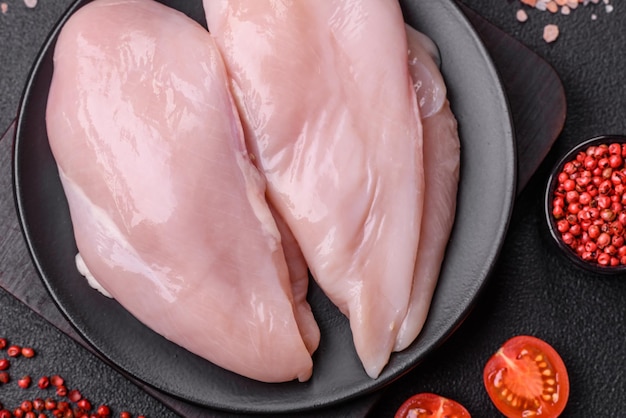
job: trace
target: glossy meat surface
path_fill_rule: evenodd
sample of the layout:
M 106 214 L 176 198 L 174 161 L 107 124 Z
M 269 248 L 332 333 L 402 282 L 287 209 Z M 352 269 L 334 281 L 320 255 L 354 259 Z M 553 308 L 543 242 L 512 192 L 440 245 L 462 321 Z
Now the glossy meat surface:
M 423 126 L 424 171 L 425 179 L 425 195 L 422 228 L 422 238 L 418 250 L 413 287 L 408 311 L 397 338 L 395 350 L 400 351 L 406 348 L 415 340 L 425 323 L 442 264 L 455 217 L 460 164 L 460 144 L 456 119 L 447 100 L 447 89 L 437 64 L 432 42 L 422 34 L 407 26 L 407 35 L 409 50 L 409 65 L 420 107 Z
M 423 202 L 422 133 L 418 108 L 407 65 L 407 48 L 404 24 L 399 5 L 396 0 L 295 0 L 204 0 L 209 29 L 223 54 L 244 126 L 247 144 L 256 164 L 267 178 L 269 199 L 293 233 L 316 280 L 324 291 L 349 319 L 356 349 L 368 375 L 377 377 L 387 362 L 406 312 L 411 290 L 421 223 Z
M 54 54 L 54 73 L 47 109 L 47 130 L 69 204 L 77 245 L 86 267 L 100 285 L 136 317 L 161 335 L 222 367 L 251 378 L 271 382 L 308 379 L 312 371 L 311 352 L 316 349 L 320 333 L 302 293 L 302 276 L 296 282 L 298 304 L 294 300 L 288 269 L 298 271 L 297 256 L 287 265 L 279 231 L 266 201 L 264 180 L 250 161 L 221 58 L 209 33 L 189 18 L 152 0 L 96 0 L 77 11 L 62 29 Z

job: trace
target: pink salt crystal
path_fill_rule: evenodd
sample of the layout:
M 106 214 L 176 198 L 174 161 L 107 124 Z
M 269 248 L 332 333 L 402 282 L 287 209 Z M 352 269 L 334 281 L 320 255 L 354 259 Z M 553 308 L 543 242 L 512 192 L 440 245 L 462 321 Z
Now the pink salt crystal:
M 519 22 L 524 22 L 528 20 L 528 15 L 523 9 L 519 9 L 516 14 L 516 17 Z
M 4 2 L 0 4 L 0 9 L 3 14 L 6 14 L 8 10 L 8 4 Z
M 579 2 L 576 0 L 568 0 L 567 4 L 570 9 L 574 9 L 578 7 Z
M 551 24 L 549 24 L 544 27 L 543 35 L 543 39 L 548 43 L 554 42 L 558 37 L 559 35 L 559 29 L 557 25 Z
M 37 3 L 37 0 L 24 0 L 24 4 L 29 8 L 33 8 L 36 7 Z
M 547 10 L 551 12 L 551 13 L 555 13 L 558 11 L 559 7 L 557 3 L 553 1 L 549 1 L 546 5 Z

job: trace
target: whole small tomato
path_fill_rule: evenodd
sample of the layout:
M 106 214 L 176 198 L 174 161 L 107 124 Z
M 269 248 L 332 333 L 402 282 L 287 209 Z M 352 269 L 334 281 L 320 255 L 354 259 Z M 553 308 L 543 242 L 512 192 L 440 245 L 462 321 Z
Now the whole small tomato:
M 567 403 L 569 394 L 569 381 L 567 372 L 564 362 L 554 348 L 544 341 L 533 336 L 517 336 L 505 342 L 502 346 L 488 361 L 483 372 L 484 385 L 492 401 L 499 411 L 509 418 L 528 417 L 554 418 L 559 416 L 563 411 Z
M 455 401 L 451 400 L 439 395 L 431 393 L 421 393 L 412 396 L 404 402 L 395 414 L 395 418 L 423 418 L 427 417 L 432 418 L 471 418 L 469 412 L 461 405 Z

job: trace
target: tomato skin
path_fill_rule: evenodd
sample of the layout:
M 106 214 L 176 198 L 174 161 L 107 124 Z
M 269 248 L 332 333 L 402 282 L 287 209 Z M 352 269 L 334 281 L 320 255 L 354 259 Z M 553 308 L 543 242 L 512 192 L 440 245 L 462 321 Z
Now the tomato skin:
M 431 393 L 419 393 L 411 397 L 404 402 L 395 414 L 395 418 L 420 418 L 424 417 L 437 418 L 471 418 L 469 412 L 461 405 L 455 401 L 451 400 L 439 395 Z
M 547 418 L 556 418 L 562 413 L 567 403 L 569 394 L 569 380 L 565 364 L 554 348 L 544 341 L 535 337 L 522 335 L 509 339 L 502 346 L 486 363 L 483 373 L 483 379 L 485 387 L 492 401 L 498 410 L 508 418 L 536 417 Z

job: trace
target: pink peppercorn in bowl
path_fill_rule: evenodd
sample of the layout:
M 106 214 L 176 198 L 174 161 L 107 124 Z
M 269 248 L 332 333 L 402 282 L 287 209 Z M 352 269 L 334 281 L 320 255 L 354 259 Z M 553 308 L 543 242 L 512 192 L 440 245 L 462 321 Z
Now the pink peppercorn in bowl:
M 626 273 L 626 136 L 606 135 L 590 139 L 576 146 L 563 157 L 555 167 L 548 181 L 545 196 L 544 209 L 550 235 L 561 253 L 577 265 L 592 272 L 606 274 Z

